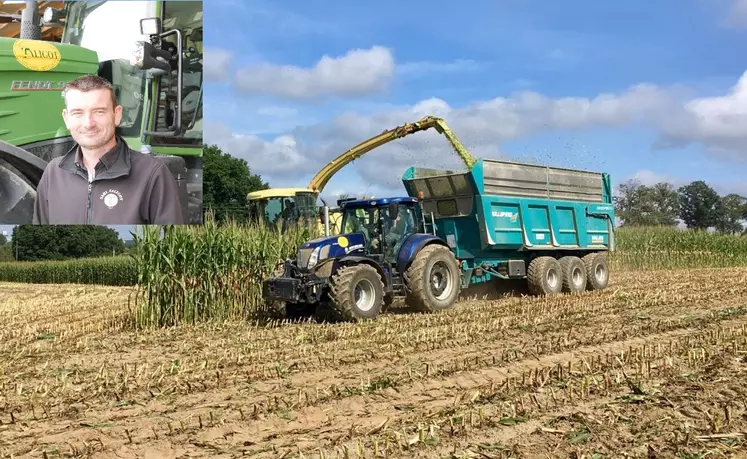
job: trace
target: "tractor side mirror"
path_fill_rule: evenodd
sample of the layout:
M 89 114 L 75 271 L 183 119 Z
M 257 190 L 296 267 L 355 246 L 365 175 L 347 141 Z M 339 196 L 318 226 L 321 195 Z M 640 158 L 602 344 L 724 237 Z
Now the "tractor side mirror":
M 149 18 L 144 18 L 140 19 L 140 29 L 142 35 L 160 35 L 162 30 L 160 18 L 156 17 L 151 17 Z
M 389 204 L 389 215 L 392 220 L 394 220 L 397 218 L 399 209 L 398 203 L 394 202 L 393 202 Z
M 168 51 L 157 48 L 147 41 L 137 41 L 131 62 L 134 67 L 144 70 L 156 69 L 168 74 L 172 70 L 169 62 L 174 56 Z

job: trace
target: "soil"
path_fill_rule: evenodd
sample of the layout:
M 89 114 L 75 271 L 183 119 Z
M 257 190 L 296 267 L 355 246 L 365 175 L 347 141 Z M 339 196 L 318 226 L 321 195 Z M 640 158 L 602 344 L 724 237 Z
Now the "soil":
M 546 298 L 525 297 L 520 290 L 467 292 L 456 308 L 436 314 L 420 314 L 398 306 L 373 321 L 355 324 L 284 323 L 273 327 L 231 323 L 136 331 L 130 327 L 129 288 L 0 283 L 0 457 L 198 457 L 309 458 L 360 457 L 479 458 L 746 457 L 747 425 L 747 268 L 613 273 L 607 290 Z

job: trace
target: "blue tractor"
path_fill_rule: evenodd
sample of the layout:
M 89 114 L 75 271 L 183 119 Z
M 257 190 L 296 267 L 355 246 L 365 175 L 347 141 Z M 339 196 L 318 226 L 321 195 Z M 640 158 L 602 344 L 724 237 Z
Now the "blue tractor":
M 608 286 L 609 274 L 606 253 L 615 249 L 614 210 L 609 174 L 491 160 L 478 160 L 465 172 L 410 168 L 404 173 L 403 182 L 410 197 L 341 201 L 341 235 L 323 237 L 301 244 L 295 260 L 287 260 L 273 277 L 264 281 L 263 294 L 266 300 L 284 303 L 288 316 L 302 316 L 331 310 L 345 320 L 355 321 L 374 318 L 389 306 L 395 297 L 404 297 L 407 304 L 416 310 L 434 312 L 453 307 L 462 288 L 496 279 L 526 279 L 529 292 L 535 295 L 551 295 L 604 289 Z
M 426 231 L 426 222 L 417 199 L 410 196 L 367 200 L 349 200 L 341 202 L 341 234 L 319 238 L 305 243 L 299 247 L 296 259 L 286 261 L 274 277 L 265 281 L 263 287 L 265 299 L 284 301 L 289 316 L 301 317 L 320 312 L 320 307 L 328 313 L 330 308 L 345 320 L 355 321 L 374 318 L 389 306 L 395 297 L 404 297 L 410 306 L 423 311 L 436 311 L 451 307 L 459 296 L 461 272 L 454 254 L 442 239 Z

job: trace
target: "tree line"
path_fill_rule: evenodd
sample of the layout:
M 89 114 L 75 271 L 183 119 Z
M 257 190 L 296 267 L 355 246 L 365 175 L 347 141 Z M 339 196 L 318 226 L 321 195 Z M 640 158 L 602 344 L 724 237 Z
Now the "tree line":
M 694 181 L 678 188 L 667 182 L 662 182 L 651 185 L 643 185 L 639 181 L 631 179 L 619 185 L 617 194 L 614 198 L 616 216 L 622 220 L 622 226 L 676 226 L 680 221 L 691 229 L 713 229 L 726 234 L 743 234 L 745 230 L 742 221 L 747 219 L 747 198 L 735 193 L 721 195 L 704 181 Z

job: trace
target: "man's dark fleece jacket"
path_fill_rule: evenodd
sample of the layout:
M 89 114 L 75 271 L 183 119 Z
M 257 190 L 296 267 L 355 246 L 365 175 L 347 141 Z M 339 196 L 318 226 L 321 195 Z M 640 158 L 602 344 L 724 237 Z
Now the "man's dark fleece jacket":
M 93 180 L 89 182 L 89 173 L 84 164 L 78 144 L 63 156 L 52 159 L 45 169 L 38 187 L 33 218 L 33 224 L 91 224 L 95 225 L 184 224 L 184 220 L 177 183 L 167 166 L 153 157 L 130 149 L 123 139 L 117 135 L 117 145 L 102 156 L 96 166 Z

